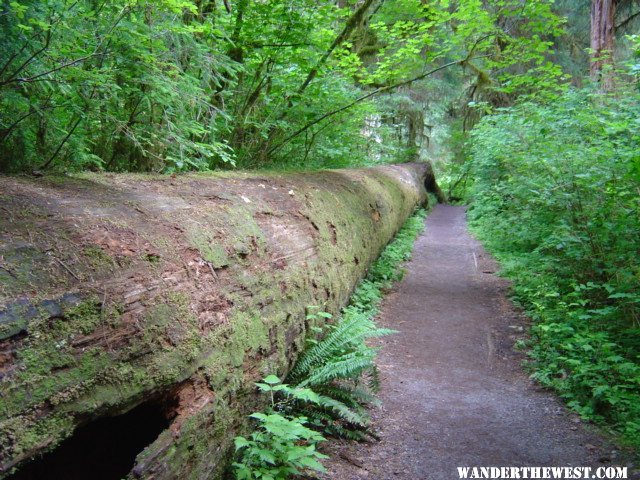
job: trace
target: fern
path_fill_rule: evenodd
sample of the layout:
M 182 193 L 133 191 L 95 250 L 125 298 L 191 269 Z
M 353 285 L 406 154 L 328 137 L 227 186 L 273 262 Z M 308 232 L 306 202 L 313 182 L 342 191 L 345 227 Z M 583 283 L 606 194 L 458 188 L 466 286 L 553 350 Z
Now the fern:
M 354 309 L 350 310 L 345 309 L 342 321 L 335 326 L 326 327 L 328 332 L 323 339 L 304 352 L 290 373 L 288 379 L 293 383 L 297 383 L 315 369 L 336 362 L 343 355 L 360 351 L 361 353 L 370 352 L 375 356 L 375 352 L 364 344 L 365 339 L 391 334 L 393 330 L 378 328 L 370 318 Z
M 327 410 L 331 410 L 334 414 L 338 418 L 348 423 L 362 428 L 366 428 L 369 422 L 369 418 L 366 409 L 362 408 L 358 405 L 354 406 L 347 406 L 344 402 L 325 396 L 321 395 L 319 404 Z
M 357 385 L 347 388 L 338 386 L 328 385 L 322 388 L 323 395 L 339 400 L 351 407 L 356 408 L 363 404 L 378 406 L 380 402 L 376 396 L 375 393 L 378 389 L 373 389 L 369 386 L 363 386 Z
M 299 387 L 312 388 L 320 397 L 319 403 L 312 405 L 305 405 L 301 412 L 315 424 L 322 425 L 325 433 L 352 438 L 363 439 L 369 432 L 369 417 L 363 405 L 372 402 L 375 396 L 360 385 L 360 380 L 366 372 L 370 372 L 370 378 L 376 378 L 375 358 L 377 350 L 364 343 L 367 338 L 389 334 L 390 330 L 377 328 L 371 319 L 360 313 L 344 317 L 337 326 L 326 328 L 326 336 L 303 354 L 300 360 L 289 376 L 290 381 Z
M 403 276 L 403 272 L 399 267 L 410 255 L 414 240 L 423 227 L 424 211 L 420 210 L 407 221 L 392 243 L 389 244 L 371 268 L 368 276 L 358 287 L 352 296 L 349 306 L 343 309 L 341 318 L 335 325 L 327 325 L 321 330 L 320 339 L 310 339 L 308 348 L 303 352 L 287 378 L 287 382 L 297 388 L 311 388 L 319 396 L 316 402 L 295 402 L 292 409 L 309 419 L 310 424 L 322 429 L 327 434 L 360 441 L 368 436 L 376 437 L 369 427 L 369 416 L 365 406 L 378 403 L 375 396 L 379 386 L 379 377 L 375 362 L 377 349 L 367 344 L 367 340 L 391 334 L 393 330 L 378 327 L 373 320 L 382 299 L 382 292 Z M 332 317 L 325 312 L 318 312 L 308 317 L 315 319 Z
M 376 353 L 373 350 L 369 351 L 357 351 L 344 354 L 315 370 L 310 374 L 308 378 L 298 384 L 301 387 L 312 387 L 326 384 L 335 380 L 346 379 L 357 379 L 365 370 L 373 368 Z

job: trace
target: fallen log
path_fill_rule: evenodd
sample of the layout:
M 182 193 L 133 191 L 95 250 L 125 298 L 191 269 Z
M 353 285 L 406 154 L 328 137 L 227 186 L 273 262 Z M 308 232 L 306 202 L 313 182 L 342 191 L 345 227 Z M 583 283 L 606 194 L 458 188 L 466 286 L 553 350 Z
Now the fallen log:
M 134 450 L 118 469 L 101 477 L 99 465 L 87 466 L 86 478 L 218 478 L 223 475 L 234 437 L 246 426 L 246 414 L 262 407 L 253 383 L 268 374 L 284 375 L 296 357 L 315 321 L 307 319 L 307 307 L 314 305 L 336 314 L 372 262 L 414 209 L 427 198 L 423 187 L 432 183 L 432 174 L 427 164 L 406 164 L 365 169 L 296 174 L 250 173 L 198 174 L 175 176 L 92 174 L 50 178 L 0 177 L 0 477 L 30 478 L 45 470 L 52 479 L 55 461 L 68 469 L 70 457 L 81 463 L 73 449 L 111 435 Z M 34 459 L 51 450 L 69 452 L 41 467 Z M 108 420 L 119 418 L 132 429 L 116 432 Z M 84 430 L 102 423 L 112 430 L 91 434 Z M 139 433 L 143 446 L 134 447 L 133 437 Z

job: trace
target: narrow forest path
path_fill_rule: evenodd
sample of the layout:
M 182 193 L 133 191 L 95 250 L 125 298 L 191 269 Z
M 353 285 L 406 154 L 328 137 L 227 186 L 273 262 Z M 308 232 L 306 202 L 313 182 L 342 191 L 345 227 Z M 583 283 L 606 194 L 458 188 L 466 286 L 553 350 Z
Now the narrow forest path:
M 396 329 L 400 333 L 384 338 L 378 360 L 382 375 L 381 408 L 373 410 L 374 424 L 382 440 L 369 443 L 333 443 L 326 448 L 332 455 L 325 478 L 335 480 L 370 478 L 374 479 L 453 480 L 458 478 L 456 466 L 600 466 L 616 464 L 616 452 L 565 409 L 555 397 L 534 384 L 521 369 L 522 355 L 513 350 L 513 344 L 523 333 L 526 319 L 513 308 L 506 297 L 507 283 L 495 275 L 496 265 L 467 231 L 464 207 L 438 205 L 428 218 L 425 231 L 417 241 L 405 278 L 385 301 L 379 321 L 381 325 Z

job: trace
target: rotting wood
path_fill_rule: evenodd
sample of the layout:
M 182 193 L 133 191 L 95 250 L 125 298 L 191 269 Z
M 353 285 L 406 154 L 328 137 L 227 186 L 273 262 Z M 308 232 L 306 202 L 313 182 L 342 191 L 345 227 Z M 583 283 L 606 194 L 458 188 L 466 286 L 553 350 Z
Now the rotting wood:
M 234 436 L 245 428 L 247 414 L 261 407 L 253 383 L 266 374 L 284 375 L 298 354 L 312 325 L 306 317 L 307 306 L 317 305 L 334 314 L 344 305 L 359 279 L 417 205 L 426 199 L 424 187 L 433 171 L 424 163 L 362 169 L 285 175 L 261 174 L 184 175 L 175 178 L 137 175 L 85 175 L 68 178 L 38 178 L 0 177 L 3 204 L 0 214 L 0 320 L 0 477 L 69 437 L 76 428 L 98 418 L 125 413 L 150 398 L 163 399 L 171 426 L 138 455 L 131 478 L 218 478 L 223 474 Z M 55 242 L 55 258 L 46 253 Z

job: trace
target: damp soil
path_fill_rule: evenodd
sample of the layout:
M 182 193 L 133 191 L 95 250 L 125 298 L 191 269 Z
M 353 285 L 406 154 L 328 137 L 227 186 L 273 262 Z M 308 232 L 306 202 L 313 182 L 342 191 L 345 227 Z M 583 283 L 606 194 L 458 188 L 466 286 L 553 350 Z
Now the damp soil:
M 381 373 L 381 407 L 373 410 L 373 426 L 381 439 L 365 443 L 330 441 L 322 449 L 332 457 L 325 464 L 328 470 L 322 479 L 341 480 L 353 479 L 448 480 L 458 479 L 458 466 L 630 466 L 630 478 L 639 478 L 622 453 L 594 429 L 566 410 L 555 396 L 530 380 L 522 367 L 525 356 L 514 349 L 515 342 L 526 334 L 528 319 L 508 301 L 508 282 L 496 275 L 498 266 L 467 230 L 465 210 L 461 207 L 438 205 L 427 219 L 425 231 L 416 243 L 412 261 L 407 264 L 407 274 L 396 290 L 386 298 L 378 321 L 383 326 L 395 329 L 400 333 L 382 339 L 378 362 Z

